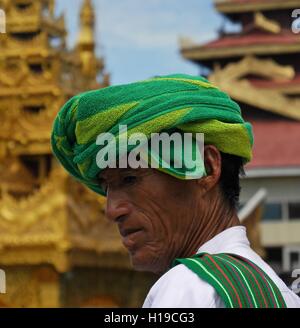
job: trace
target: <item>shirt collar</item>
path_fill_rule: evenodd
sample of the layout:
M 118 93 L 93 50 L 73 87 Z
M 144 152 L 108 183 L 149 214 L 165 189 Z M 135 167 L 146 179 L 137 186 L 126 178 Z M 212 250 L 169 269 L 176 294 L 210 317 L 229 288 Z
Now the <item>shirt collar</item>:
M 243 226 L 234 226 L 223 231 L 215 236 L 211 239 L 205 243 L 198 249 L 197 253 L 205 252 L 213 254 L 227 252 L 234 252 L 237 246 L 243 246 L 250 247 L 250 244 L 246 234 L 246 228 Z

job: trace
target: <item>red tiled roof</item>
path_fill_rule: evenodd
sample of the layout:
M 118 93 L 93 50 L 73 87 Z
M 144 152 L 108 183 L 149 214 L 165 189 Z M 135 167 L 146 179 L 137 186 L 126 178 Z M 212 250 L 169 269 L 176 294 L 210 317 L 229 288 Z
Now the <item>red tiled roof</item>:
M 300 121 L 267 121 L 263 120 L 249 121 L 253 124 L 254 138 L 253 159 L 247 166 L 247 168 L 264 168 L 287 167 L 300 167 Z
M 225 36 L 216 40 L 207 43 L 202 46 L 204 48 L 216 48 L 242 46 L 258 45 L 279 44 L 287 44 L 300 43 L 300 36 L 288 30 L 284 30 L 279 34 L 271 34 L 267 33 L 255 32 L 248 34 L 243 35 L 239 34 Z

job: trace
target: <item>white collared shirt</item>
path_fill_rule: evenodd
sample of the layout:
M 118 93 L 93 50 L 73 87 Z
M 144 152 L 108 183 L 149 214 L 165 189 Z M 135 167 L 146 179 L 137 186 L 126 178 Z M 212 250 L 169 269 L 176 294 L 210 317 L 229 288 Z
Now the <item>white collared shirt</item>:
M 189 269 L 184 264 L 179 264 L 172 268 L 159 278 L 157 282 L 151 288 L 143 304 L 143 308 L 163 308 L 167 307 L 190 308 L 221 308 L 226 306 L 213 287 Z M 250 260 L 260 267 L 263 271 L 267 273 L 280 290 L 288 307 L 296 307 L 300 308 L 300 298 L 291 290 L 284 283 L 267 263 L 262 260 L 262 258 L 251 249 L 249 241 L 246 235 L 246 228 L 243 226 L 237 226 L 226 229 L 204 244 L 198 249 L 197 253 L 206 252 L 211 254 L 222 253 L 230 253 L 242 256 Z

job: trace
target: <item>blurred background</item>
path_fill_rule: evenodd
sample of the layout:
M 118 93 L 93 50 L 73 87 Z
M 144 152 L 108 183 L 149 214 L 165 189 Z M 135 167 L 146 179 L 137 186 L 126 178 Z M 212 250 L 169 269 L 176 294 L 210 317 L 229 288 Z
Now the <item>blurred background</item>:
M 52 157 L 49 140 L 52 123 L 58 110 L 66 100 L 79 92 L 142 79 L 161 74 L 183 73 L 205 76 L 225 91 L 240 104 L 244 118 L 253 124 L 255 140 L 253 161 L 245 168 L 246 175 L 243 179 L 239 216 L 246 228 L 252 246 L 290 286 L 293 280 L 292 271 L 300 266 L 300 0 L 146 0 L 0 0 L 0 126 L 0 268 L 6 272 L 6 293 L 0 293 L 0 307 L 140 307 L 149 288 L 159 277 L 152 274 L 132 271 L 126 249 L 122 246 L 117 229 L 103 217 L 104 199 L 94 194 L 68 176 Z

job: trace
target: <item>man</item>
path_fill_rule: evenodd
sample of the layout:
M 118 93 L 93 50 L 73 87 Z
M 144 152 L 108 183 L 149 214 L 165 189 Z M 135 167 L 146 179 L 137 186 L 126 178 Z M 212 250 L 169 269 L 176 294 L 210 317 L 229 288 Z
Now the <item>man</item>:
M 203 78 L 180 74 L 158 77 L 130 84 L 110 87 L 81 94 L 68 101 L 59 113 L 55 121 L 51 140 L 54 153 L 63 166 L 77 179 L 96 192 L 107 196 L 106 216 L 118 225 L 124 246 L 128 249 L 133 267 L 137 270 L 154 272 L 162 275 L 151 289 L 144 303 L 145 307 L 300 307 L 299 298 L 286 286 L 269 266 L 250 248 L 245 229 L 240 224 L 236 210 L 239 194 L 239 176 L 244 164 L 251 159 L 253 139 L 251 125 L 242 119 L 239 106 L 224 93 Z M 197 151 L 196 133 L 204 133 L 204 150 L 193 171 L 184 166 L 179 168 L 174 164 L 182 154 L 187 157 L 184 147 L 174 148 L 171 152 L 170 167 L 143 168 L 123 167 L 119 160 L 116 168 L 101 166 L 112 153 L 121 158 L 130 157 L 129 149 L 119 148 L 116 153 L 114 147 L 104 156 L 106 144 L 101 142 L 108 132 L 114 143 L 109 139 L 107 144 L 114 145 L 130 138 L 135 133 L 143 133 L 150 142 L 153 133 L 165 132 L 170 134 L 175 131 L 181 135 L 193 134 L 190 150 Z M 154 157 L 162 164 L 163 151 L 153 150 L 152 143 L 146 162 Z M 127 127 L 128 133 L 121 132 L 120 125 Z

